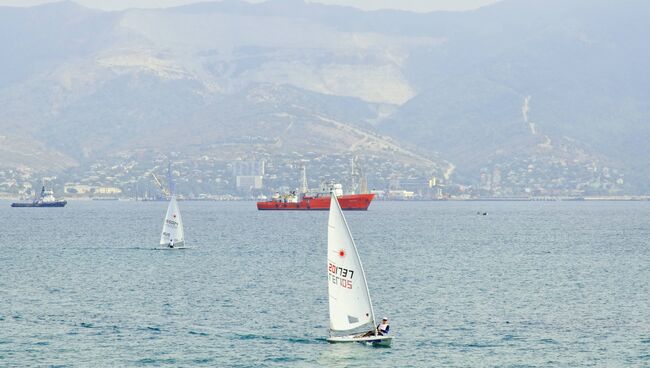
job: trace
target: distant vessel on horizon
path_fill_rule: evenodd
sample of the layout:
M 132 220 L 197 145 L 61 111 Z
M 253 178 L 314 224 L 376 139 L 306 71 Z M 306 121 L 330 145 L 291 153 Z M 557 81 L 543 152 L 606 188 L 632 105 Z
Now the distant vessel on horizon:
M 330 203 L 331 195 L 335 195 L 342 210 L 358 210 L 363 211 L 367 210 L 375 195 L 371 193 L 367 193 L 367 183 L 360 169 L 353 158 L 351 161 L 352 187 L 353 193 L 358 191 L 359 194 L 343 194 L 342 184 L 331 181 L 322 182 L 320 190 L 314 193 L 308 188 L 306 170 L 306 168 L 303 164 L 301 172 L 301 183 L 300 188 L 287 194 L 282 195 L 277 191 L 270 200 L 257 201 L 257 206 L 258 210 L 321 210 L 325 211 L 330 209 Z M 355 175 L 360 177 L 360 186 L 355 185 Z
M 257 202 L 257 206 L 258 210 L 329 210 L 330 206 L 331 192 L 337 197 L 340 207 L 344 210 L 359 210 L 363 211 L 367 210 L 374 197 L 374 194 L 343 194 L 342 185 L 337 183 L 329 182 L 323 185 L 320 192 L 315 194 L 304 192 L 297 193 L 294 191 L 285 195 L 280 195 L 277 191 L 270 200 Z
M 67 201 L 55 198 L 52 190 L 46 190 L 43 184 L 41 192 L 38 198 L 34 199 L 31 203 L 25 203 L 17 202 L 11 204 L 11 207 L 64 207 L 67 203 Z

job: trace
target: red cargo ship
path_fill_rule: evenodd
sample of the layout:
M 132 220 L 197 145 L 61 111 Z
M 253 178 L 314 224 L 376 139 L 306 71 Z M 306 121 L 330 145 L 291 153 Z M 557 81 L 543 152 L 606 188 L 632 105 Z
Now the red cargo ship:
M 297 195 L 293 192 L 287 195 L 281 196 L 277 192 L 270 201 L 257 202 L 257 206 L 258 210 L 329 210 L 331 197 L 330 193 L 335 193 L 340 205 L 343 210 L 359 210 L 363 211 L 367 210 L 375 194 L 354 194 L 342 195 L 341 184 L 334 184 L 319 194 L 304 193 Z
M 304 195 L 301 200 L 293 201 L 286 199 L 273 199 L 269 201 L 257 202 L 257 206 L 258 210 L 329 210 L 330 202 L 330 196 L 314 196 Z M 367 210 L 375 194 L 353 194 L 337 196 L 340 205 L 343 210 Z

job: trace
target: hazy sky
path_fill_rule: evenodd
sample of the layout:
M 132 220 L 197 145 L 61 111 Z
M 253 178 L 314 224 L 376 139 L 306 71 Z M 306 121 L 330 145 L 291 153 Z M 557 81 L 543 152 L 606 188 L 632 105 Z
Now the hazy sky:
M 464 10 L 473 9 L 499 1 L 500 0 L 308 0 L 311 2 L 315 2 L 353 6 L 368 10 L 382 9 L 386 8 L 408 10 L 422 12 L 438 10 Z M 198 2 L 201 0 L 74 0 L 80 4 L 89 7 L 107 10 L 117 10 L 134 7 L 168 7 L 185 4 Z M 0 6 L 28 6 L 56 1 L 58 0 L 0 0 Z M 245 0 L 251 2 L 261 2 L 265 0 Z

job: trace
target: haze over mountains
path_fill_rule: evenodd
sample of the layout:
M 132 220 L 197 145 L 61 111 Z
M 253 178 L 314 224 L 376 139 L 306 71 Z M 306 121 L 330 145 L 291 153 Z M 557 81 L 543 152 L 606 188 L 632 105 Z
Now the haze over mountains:
M 230 0 L 156 10 L 96 11 L 65 2 L 27 8 L 0 8 L 0 167 L 66 168 L 121 152 L 141 149 L 210 152 L 230 159 L 251 151 L 273 154 L 296 152 L 348 152 L 407 162 L 458 183 L 478 184 L 486 173 L 507 179 L 509 173 L 522 172 L 515 180 L 533 187 L 565 186 L 601 175 L 622 193 L 644 193 L 650 188 L 650 98 L 649 2 L 636 0 L 621 2 L 597 0 L 508 0 L 474 11 L 419 14 L 397 11 L 364 12 L 353 8 L 304 3 L 298 0 L 273 0 L 259 5 Z

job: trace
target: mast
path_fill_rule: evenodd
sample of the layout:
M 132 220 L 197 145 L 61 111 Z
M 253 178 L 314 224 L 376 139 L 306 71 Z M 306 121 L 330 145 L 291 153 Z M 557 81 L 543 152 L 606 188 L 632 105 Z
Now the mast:
M 357 165 L 356 170 L 356 172 L 359 178 L 359 181 L 358 194 L 368 194 L 368 184 L 367 179 L 361 166 L 362 165 Z
M 350 159 L 350 177 L 351 189 L 353 194 L 367 194 L 368 192 L 367 178 L 365 177 L 362 166 L 358 162 L 360 157 L 356 156 L 352 159 Z
M 356 178 L 355 161 L 356 157 L 350 159 L 350 166 L 351 171 L 350 172 L 351 187 L 351 192 L 352 194 L 356 194 L 357 188 Z
M 368 194 L 368 186 L 366 177 L 363 175 L 362 175 L 360 180 L 359 189 L 359 193 L 357 194 Z
M 301 168 L 301 178 L 300 193 L 304 193 L 303 194 L 308 192 L 308 187 L 306 171 L 306 166 L 303 162 L 303 164 Z

